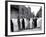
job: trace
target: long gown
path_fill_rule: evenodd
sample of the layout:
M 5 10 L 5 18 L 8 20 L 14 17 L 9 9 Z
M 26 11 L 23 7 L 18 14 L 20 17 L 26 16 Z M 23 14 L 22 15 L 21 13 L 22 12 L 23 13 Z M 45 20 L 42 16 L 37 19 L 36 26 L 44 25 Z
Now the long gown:
M 13 32 L 13 23 L 11 19 L 11 32 Z
M 22 29 L 25 29 L 25 22 L 23 18 L 22 23 Z
M 35 29 L 37 26 L 37 19 L 33 19 L 33 24 Z

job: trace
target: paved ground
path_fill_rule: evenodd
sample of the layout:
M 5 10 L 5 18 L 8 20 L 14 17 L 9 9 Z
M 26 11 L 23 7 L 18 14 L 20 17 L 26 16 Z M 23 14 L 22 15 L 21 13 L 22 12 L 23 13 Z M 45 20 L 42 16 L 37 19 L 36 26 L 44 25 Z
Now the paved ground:
M 18 32 L 25 32 L 36 31 L 40 31 L 42 29 L 40 28 L 35 28 L 31 29 L 21 30 Z

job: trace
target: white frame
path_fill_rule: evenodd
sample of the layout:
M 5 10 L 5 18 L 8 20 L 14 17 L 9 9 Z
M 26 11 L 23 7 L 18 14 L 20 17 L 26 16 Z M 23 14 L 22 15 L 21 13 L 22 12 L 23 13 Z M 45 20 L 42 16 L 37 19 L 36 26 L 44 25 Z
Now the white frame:
M 18 35 L 29 34 L 35 34 L 40 33 L 44 33 L 44 4 L 40 4 L 32 3 L 26 3 L 14 2 L 8 2 L 8 35 Z M 10 21 L 10 5 L 35 5 L 42 6 L 42 30 L 40 31 L 34 31 L 26 32 L 28 31 L 24 32 L 11 32 Z

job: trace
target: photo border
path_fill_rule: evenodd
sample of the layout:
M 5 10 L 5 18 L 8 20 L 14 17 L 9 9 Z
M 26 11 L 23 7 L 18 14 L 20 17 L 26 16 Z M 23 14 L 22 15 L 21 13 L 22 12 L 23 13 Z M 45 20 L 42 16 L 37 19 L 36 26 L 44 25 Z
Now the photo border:
M 21 1 L 5 1 L 5 36 L 20 36 L 31 35 L 38 35 L 45 34 L 45 3 L 39 2 L 33 2 Z M 28 34 L 16 35 L 8 35 L 8 2 L 15 2 L 26 3 L 31 3 L 40 4 L 44 4 L 44 33 L 40 33 L 32 34 Z

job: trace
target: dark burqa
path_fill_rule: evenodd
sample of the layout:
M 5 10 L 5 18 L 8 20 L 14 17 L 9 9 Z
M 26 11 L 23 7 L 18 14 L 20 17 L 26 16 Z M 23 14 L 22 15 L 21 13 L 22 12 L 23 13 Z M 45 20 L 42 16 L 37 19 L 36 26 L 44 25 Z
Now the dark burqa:
M 18 19 L 18 23 L 19 31 L 21 29 L 20 26 L 20 19 Z
M 11 19 L 11 32 L 13 32 L 13 23 Z
M 22 23 L 22 29 L 25 29 L 25 22 L 23 18 Z
M 35 29 L 37 26 L 37 19 L 33 19 L 33 24 Z

